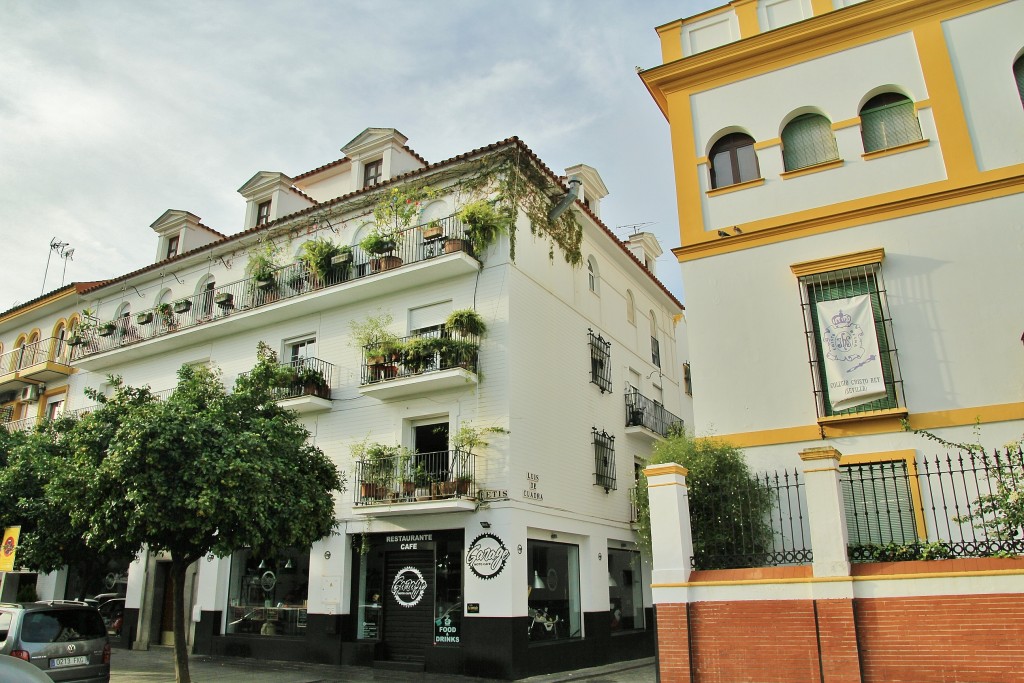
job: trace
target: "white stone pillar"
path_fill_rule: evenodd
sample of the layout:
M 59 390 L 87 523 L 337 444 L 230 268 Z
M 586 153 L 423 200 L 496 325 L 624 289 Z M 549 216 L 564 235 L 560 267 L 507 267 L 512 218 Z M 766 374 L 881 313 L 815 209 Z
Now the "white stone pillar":
M 840 452 L 832 447 L 817 447 L 803 450 L 799 455 L 804 464 L 805 489 L 808 509 L 808 517 L 813 554 L 813 574 L 817 577 L 850 576 L 850 565 L 847 553 L 848 538 L 839 473 Z
M 644 471 L 648 484 L 648 495 L 650 504 L 651 538 L 653 551 L 652 566 L 652 582 L 654 589 L 667 584 L 676 585 L 686 583 L 690 576 L 693 551 L 686 479 L 687 469 L 678 464 L 670 463 L 647 466 Z M 655 590 L 654 602 L 665 602 L 658 599 L 658 591 Z

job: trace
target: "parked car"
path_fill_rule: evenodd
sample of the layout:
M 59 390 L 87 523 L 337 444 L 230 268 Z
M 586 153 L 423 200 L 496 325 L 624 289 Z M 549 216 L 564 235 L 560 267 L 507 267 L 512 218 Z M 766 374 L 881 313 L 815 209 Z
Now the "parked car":
M 116 636 L 120 636 L 125 606 L 125 599 L 122 597 L 108 599 L 99 606 L 98 610 L 106 627 L 108 635 Z
M 39 669 L 31 664 L 15 657 L 7 656 L 0 656 L 0 681 L 7 683 L 52 683 L 51 679 Z
M 109 683 L 111 651 L 106 628 L 97 609 L 84 603 L 68 601 L 0 604 L 0 655 L 9 655 L 28 662 L 46 673 L 52 681 L 62 683 Z

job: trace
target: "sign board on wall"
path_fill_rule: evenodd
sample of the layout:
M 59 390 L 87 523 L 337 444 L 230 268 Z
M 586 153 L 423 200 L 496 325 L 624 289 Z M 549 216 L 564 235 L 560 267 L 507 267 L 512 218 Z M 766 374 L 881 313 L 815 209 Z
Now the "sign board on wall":
M 504 568 L 510 555 L 510 551 L 506 548 L 500 538 L 490 533 L 484 533 L 474 539 L 467 550 L 466 557 L 466 564 L 477 577 L 483 579 L 491 579 L 500 574 Z

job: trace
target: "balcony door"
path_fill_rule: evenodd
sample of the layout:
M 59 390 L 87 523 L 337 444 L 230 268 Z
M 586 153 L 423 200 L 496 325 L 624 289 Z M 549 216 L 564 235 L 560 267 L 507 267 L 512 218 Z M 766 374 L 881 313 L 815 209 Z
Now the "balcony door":
M 446 482 L 450 480 L 449 445 L 449 423 L 445 421 L 414 425 L 414 449 L 416 453 L 416 466 L 421 467 L 428 473 L 434 482 Z

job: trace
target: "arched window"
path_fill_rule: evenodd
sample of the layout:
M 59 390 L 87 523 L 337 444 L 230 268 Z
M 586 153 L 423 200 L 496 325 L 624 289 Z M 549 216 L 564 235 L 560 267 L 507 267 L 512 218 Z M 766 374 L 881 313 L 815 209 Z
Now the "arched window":
M 711 188 L 720 188 L 756 179 L 760 176 L 753 138 L 748 135 L 740 133 L 731 133 L 718 140 L 712 148 L 710 156 L 711 164 Z
M 598 295 L 598 269 L 596 261 L 592 255 L 587 260 L 588 282 L 589 290 Z
M 626 296 L 626 315 L 628 323 L 635 325 L 636 323 L 636 314 L 635 299 L 632 291 L 627 289 Z
M 215 279 L 212 275 L 208 275 L 200 284 L 197 291 L 199 308 L 199 315 L 201 319 L 208 319 L 212 316 L 215 291 L 216 286 Z
M 1014 62 L 1013 70 L 1018 91 L 1021 99 L 1022 105 L 1024 105 L 1024 54 Z
M 60 320 L 54 328 L 50 345 L 48 352 L 48 358 L 51 360 L 58 360 L 62 362 L 66 360 L 68 354 L 65 344 L 65 338 L 67 334 L 67 326 L 64 320 Z
M 791 171 L 839 159 L 836 142 L 828 119 L 820 114 L 807 113 L 796 117 L 786 125 L 781 136 L 785 170 Z
M 878 95 L 870 99 L 861 110 L 861 131 L 865 153 L 883 150 L 918 141 L 923 138 L 919 122 L 912 101 L 902 94 L 889 92 Z

